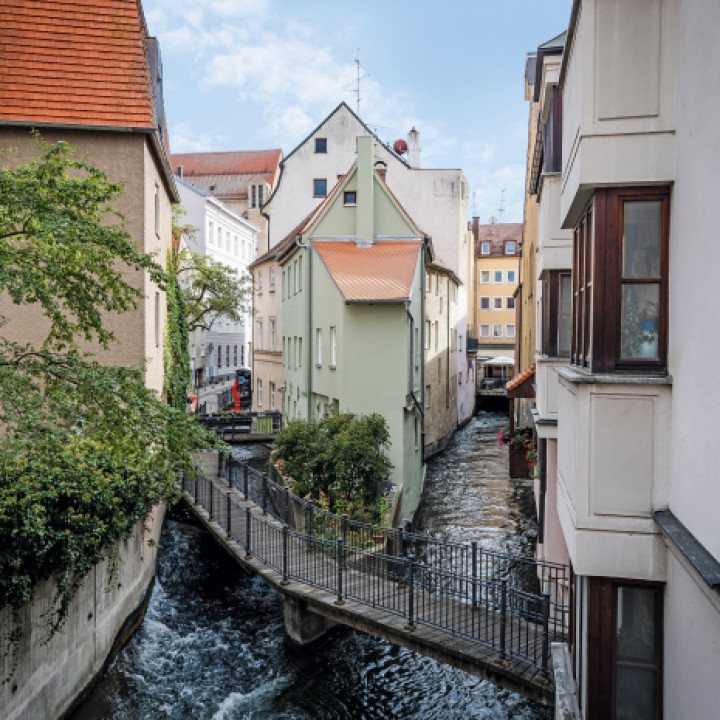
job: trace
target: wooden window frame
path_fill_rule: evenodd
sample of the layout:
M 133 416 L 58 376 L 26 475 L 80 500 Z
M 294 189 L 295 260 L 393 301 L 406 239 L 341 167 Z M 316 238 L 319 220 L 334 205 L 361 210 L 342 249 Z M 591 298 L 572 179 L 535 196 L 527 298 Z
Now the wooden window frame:
M 664 373 L 667 367 L 670 197 L 670 189 L 666 186 L 625 188 L 605 188 L 596 190 L 575 228 L 573 249 L 571 363 L 594 372 Z M 660 271 L 658 321 L 658 359 L 620 357 L 621 337 L 622 247 L 623 210 L 625 201 L 661 201 Z
M 562 298 L 561 293 L 562 277 L 571 277 L 570 293 L 573 294 L 572 280 L 570 271 L 553 270 L 548 272 L 543 281 L 542 312 L 542 332 L 541 345 L 542 353 L 549 357 L 568 357 L 560 353 L 560 315 Z M 571 333 L 572 331 L 572 317 L 571 319 Z

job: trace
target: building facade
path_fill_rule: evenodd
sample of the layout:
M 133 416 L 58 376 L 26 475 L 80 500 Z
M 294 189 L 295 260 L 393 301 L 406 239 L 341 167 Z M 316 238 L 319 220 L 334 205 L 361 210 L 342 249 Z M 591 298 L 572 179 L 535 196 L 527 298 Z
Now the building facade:
M 258 230 L 252 224 L 215 197 L 176 177 L 180 200 L 186 212 L 185 221 L 196 229 L 184 240 L 189 251 L 205 256 L 234 270 L 241 288 L 247 288 L 248 298 L 247 311 L 239 322 L 225 318 L 208 318 L 209 329 L 200 328 L 193 330 L 190 337 L 190 355 L 192 376 L 195 387 L 201 387 L 211 380 L 234 378 L 236 369 L 249 366 L 251 360 L 252 344 L 250 283 L 247 266 L 255 258 Z
M 715 669 L 720 665 L 720 534 L 716 514 L 718 498 L 712 435 L 701 436 L 697 429 L 711 426 L 719 386 L 706 364 L 720 349 L 718 334 L 708 330 L 706 320 L 720 311 L 720 301 L 712 290 L 720 260 L 712 213 L 707 213 L 720 172 L 717 165 L 720 137 L 713 125 L 719 99 L 707 70 L 720 64 L 720 50 L 710 29 L 720 24 L 720 7 L 702 2 L 575 0 L 560 62 L 552 53 L 541 59 L 534 98 L 543 142 L 533 144 L 537 175 L 528 174 L 539 202 L 537 281 L 541 290 L 537 390 L 536 429 L 546 449 L 547 492 L 540 507 L 547 523 L 560 529 L 562 542 L 548 542 L 544 554 L 562 555 L 564 542 L 572 569 L 572 660 L 580 715 L 587 720 L 606 718 L 713 718 L 720 699 Z

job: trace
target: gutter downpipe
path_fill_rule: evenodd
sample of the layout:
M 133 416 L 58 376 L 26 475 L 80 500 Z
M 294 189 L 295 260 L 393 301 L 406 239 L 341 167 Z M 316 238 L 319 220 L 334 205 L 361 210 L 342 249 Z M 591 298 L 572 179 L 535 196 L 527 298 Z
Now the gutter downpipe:
M 303 243 L 301 239 L 296 239 L 296 246 L 308 250 L 308 266 L 307 299 L 307 315 L 308 319 L 307 336 L 307 417 L 308 421 L 312 422 L 312 352 L 312 345 L 313 343 L 312 330 L 312 244 Z
M 451 346 L 452 330 L 450 326 L 450 293 L 451 279 L 448 275 L 447 283 L 446 312 L 447 338 L 446 361 L 446 409 L 450 408 L 450 372 Z

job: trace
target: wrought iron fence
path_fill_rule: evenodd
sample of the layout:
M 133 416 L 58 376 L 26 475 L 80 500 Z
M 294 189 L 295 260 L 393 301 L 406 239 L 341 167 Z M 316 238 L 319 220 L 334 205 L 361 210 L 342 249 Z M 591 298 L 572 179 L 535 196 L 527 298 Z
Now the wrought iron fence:
M 422 623 L 497 649 L 501 656 L 521 659 L 547 673 L 550 641 L 566 636 L 569 617 L 567 593 L 568 568 L 563 565 L 486 550 L 476 544 L 451 543 L 391 528 L 374 526 L 330 513 L 291 493 L 289 489 L 250 466 L 219 455 L 217 475 L 225 481 L 222 488 L 206 477 L 184 478 L 183 489 L 251 556 L 282 575 L 283 581 L 296 580 L 336 594 L 340 603 L 346 598 L 404 617 L 409 628 Z

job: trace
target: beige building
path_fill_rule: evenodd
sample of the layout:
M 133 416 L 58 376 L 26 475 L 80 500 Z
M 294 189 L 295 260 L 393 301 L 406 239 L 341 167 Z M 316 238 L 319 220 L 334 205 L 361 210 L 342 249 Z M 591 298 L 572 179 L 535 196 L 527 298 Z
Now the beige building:
M 475 268 L 472 313 L 472 330 L 477 339 L 478 381 L 513 374 L 513 365 L 498 365 L 491 362 L 497 358 L 507 358 L 514 363 L 517 332 L 517 300 L 516 295 L 519 279 L 519 262 L 522 234 L 522 225 L 518 223 L 492 224 L 481 225 L 476 216 L 472 222 Z
M 720 26 L 720 5 L 690 0 L 574 0 L 567 34 L 560 59 L 545 45 L 538 49 L 533 104 L 538 113 L 541 142 L 531 143 L 529 187 L 539 202 L 535 280 L 540 291 L 536 427 L 542 442 L 539 507 L 546 535 L 545 555 L 562 555 L 562 545 L 549 539 L 560 530 L 572 568 L 571 661 L 577 705 L 574 717 L 592 720 L 611 718 L 704 720 L 716 716 L 720 700 L 720 537 L 717 514 L 720 496 L 713 428 L 720 385 L 706 363 L 720 353 L 720 336 L 709 321 L 720 313 L 720 300 L 715 290 L 720 263 L 714 207 L 719 171 L 720 138 L 715 121 L 720 111 L 715 68 L 720 67 L 720 50 L 713 29 Z

